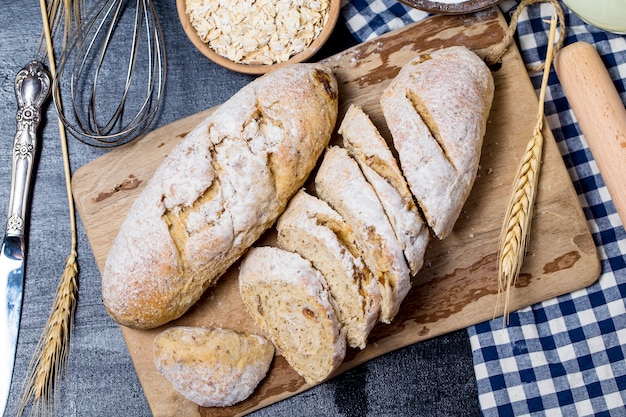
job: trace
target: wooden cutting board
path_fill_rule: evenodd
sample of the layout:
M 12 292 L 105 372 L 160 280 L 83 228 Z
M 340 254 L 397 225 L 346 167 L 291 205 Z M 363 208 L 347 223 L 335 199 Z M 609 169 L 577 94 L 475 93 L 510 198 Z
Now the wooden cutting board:
M 375 357 L 407 345 L 491 319 L 498 291 L 496 257 L 498 236 L 517 165 L 532 134 L 537 110 L 537 98 L 519 53 L 513 43 L 509 48 L 500 67 L 493 70 L 496 92 L 482 151 L 481 166 L 475 185 L 452 235 L 442 241 L 433 240 L 426 254 L 425 266 L 414 279 L 414 285 L 392 325 L 377 325 L 370 337 L 368 347 L 361 351 L 349 350 L 339 373 Z M 551 132 L 546 127 L 544 156 L 528 254 L 511 300 L 513 310 L 591 285 L 599 276 L 600 264 L 577 197 Z M 502 40 L 505 22 L 497 8 L 471 15 L 437 16 L 362 44 L 325 60 L 335 71 L 340 85 L 340 117 L 351 103 L 358 103 L 368 112 L 385 137 L 389 136 L 378 102 L 381 92 L 404 64 L 419 52 L 457 44 L 465 45 L 482 56 Z M 73 190 L 78 209 L 99 267 L 103 267 L 110 246 L 129 207 L 161 160 L 200 120 L 212 112 L 209 110 L 165 126 L 80 168 L 73 177 Z M 154 416 L 205 416 L 242 415 L 310 388 L 280 356 L 276 357 L 268 375 L 251 398 L 233 407 L 222 409 L 203 409 L 180 397 L 154 367 L 151 345 L 154 336 L 164 328 L 141 332 L 122 327 L 123 334 Z M 237 286 L 237 264 L 184 316 L 170 325 L 224 326 L 240 330 L 258 331 L 241 302 Z M 274 237 L 272 229 L 261 240 L 272 244 Z

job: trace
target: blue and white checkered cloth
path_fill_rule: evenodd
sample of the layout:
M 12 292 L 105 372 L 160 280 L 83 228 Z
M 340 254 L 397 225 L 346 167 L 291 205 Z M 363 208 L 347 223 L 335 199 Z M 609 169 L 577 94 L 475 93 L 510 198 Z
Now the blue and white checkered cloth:
M 556 77 L 553 72 L 546 96 L 545 113 L 578 195 L 601 260 L 602 272 L 599 281 L 589 287 L 512 313 L 508 325 L 504 327 L 501 318 L 476 325 L 468 329 L 474 360 L 480 406 L 484 416 L 626 416 L 626 234 L 599 171 Z M 342 13 L 348 28 L 358 41 L 364 41 L 428 16 L 392 0 L 343 0 Z M 622 100 L 626 104 L 626 37 L 602 31 L 586 24 L 564 6 L 567 28 L 565 45 L 578 41 L 585 41 L 595 46 L 612 76 Z M 547 21 L 554 11 L 549 3 L 541 3 L 527 8 L 520 16 L 515 39 L 526 64 L 537 64 L 545 58 L 547 43 Z M 519 1 L 503 1 L 499 5 L 506 17 L 518 7 Z M 531 74 L 531 80 L 538 92 L 542 74 Z

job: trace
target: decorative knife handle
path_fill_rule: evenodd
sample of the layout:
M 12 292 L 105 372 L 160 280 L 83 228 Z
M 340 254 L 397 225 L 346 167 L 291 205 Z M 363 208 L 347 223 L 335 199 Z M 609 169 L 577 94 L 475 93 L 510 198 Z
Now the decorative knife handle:
M 31 61 L 17 73 L 15 81 L 15 92 L 18 104 L 16 118 L 17 126 L 13 148 L 11 188 L 6 232 L 8 236 L 24 236 L 26 208 L 27 208 L 35 155 L 38 145 L 37 130 L 41 117 L 41 108 L 49 94 L 51 85 L 51 79 L 41 63 L 37 61 Z

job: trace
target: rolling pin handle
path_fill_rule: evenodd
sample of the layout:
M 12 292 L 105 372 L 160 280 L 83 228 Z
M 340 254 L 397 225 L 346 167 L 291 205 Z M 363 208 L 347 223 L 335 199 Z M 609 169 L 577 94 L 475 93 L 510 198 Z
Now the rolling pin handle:
M 557 55 L 554 62 L 556 71 L 565 94 L 602 176 L 623 224 L 626 219 L 626 110 L 606 67 L 596 49 L 590 44 L 583 42 L 577 42 L 563 48 Z

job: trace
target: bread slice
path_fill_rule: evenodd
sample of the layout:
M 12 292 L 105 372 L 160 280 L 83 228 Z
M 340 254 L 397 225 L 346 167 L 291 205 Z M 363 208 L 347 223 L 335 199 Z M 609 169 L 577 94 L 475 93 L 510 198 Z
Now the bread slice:
M 381 294 L 381 308 L 380 321 L 390 323 L 397 313 L 401 303 L 410 289 L 410 273 L 400 245 L 382 206 L 375 192 L 364 176 L 355 160 L 349 156 L 344 148 L 334 146 L 327 149 L 315 178 L 315 188 L 317 195 L 339 213 L 354 231 L 355 240 L 366 265 L 374 274 L 379 285 Z
M 266 339 L 256 334 L 237 332 L 229 329 L 217 328 L 212 329 L 197 327 L 176 326 L 163 331 L 156 336 L 153 342 L 154 364 L 161 374 L 172 383 L 175 390 L 191 401 L 203 407 L 224 407 L 233 405 L 246 399 L 252 394 L 259 383 L 266 375 L 274 357 L 275 347 Z
M 239 282 L 240 292 L 247 309 L 261 329 L 266 332 L 290 365 L 310 384 L 316 384 L 329 377 L 342 362 L 346 351 L 345 327 L 339 322 L 335 305 L 324 277 L 310 263 L 299 255 L 279 248 L 266 246 L 252 248 L 244 257 L 240 267 Z
M 337 85 L 331 70 L 320 64 L 298 64 L 277 70 L 256 79 L 244 87 L 192 130 L 170 153 L 157 169 L 130 209 L 108 254 L 102 277 L 102 296 L 107 311 L 119 324 L 135 328 L 155 328 L 179 317 L 196 302 L 208 287 L 214 285 L 221 276 L 274 222 L 286 206 L 290 197 L 302 187 L 330 139 L 337 115 Z
M 376 192 L 389 219 L 402 248 L 412 275 L 416 275 L 423 265 L 425 251 L 429 241 L 429 231 L 423 220 L 403 175 L 394 156 L 387 143 L 369 117 L 359 106 L 353 104 L 348 109 L 339 128 L 339 132 L 343 139 L 343 144 L 350 154 L 359 164 L 365 176 Z
M 474 183 L 479 164 L 482 144 L 494 91 L 493 77 L 489 69 L 475 53 L 462 46 L 454 46 L 419 56 L 405 65 L 383 93 L 381 103 L 385 119 L 391 132 L 402 170 L 427 222 L 437 236 L 442 240 L 451 232 Z
M 329 286 L 332 295 L 337 304 L 340 322 L 345 325 L 348 346 L 363 349 L 366 345 L 368 336 L 378 319 L 380 308 L 380 292 L 377 283 L 369 269 L 365 266 L 357 249 L 351 228 L 344 222 L 340 215 L 326 203 L 301 189 L 291 200 L 287 208 L 277 221 L 277 245 L 286 250 L 297 253 L 311 262 L 313 266 L 323 274 Z

